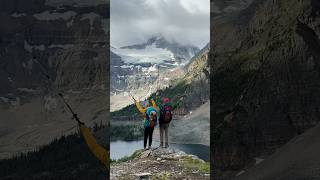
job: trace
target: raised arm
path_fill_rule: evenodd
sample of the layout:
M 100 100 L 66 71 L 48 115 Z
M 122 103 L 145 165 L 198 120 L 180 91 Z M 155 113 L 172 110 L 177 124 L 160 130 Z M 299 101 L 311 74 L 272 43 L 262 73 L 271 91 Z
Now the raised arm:
M 157 109 L 158 109 L 158 107 L 155 101 L 153 100 L 155 99 L 151 99 L 152 106 Z
M 140 103 L 139 101 L 135 101 L 135 104 L 139 111 L 144 114 L 146 112 L 146 108 L 143 108 Z

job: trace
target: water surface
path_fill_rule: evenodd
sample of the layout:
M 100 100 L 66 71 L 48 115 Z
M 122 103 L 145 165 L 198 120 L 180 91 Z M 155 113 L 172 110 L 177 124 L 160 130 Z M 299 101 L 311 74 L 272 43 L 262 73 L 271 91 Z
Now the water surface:
M 123 157 L 132 155 L 135 151 L 143 148 L 143 140 L 138 140 L 136 141 L 113 141 L 110 143 L 111 153 L 111 159 L 117 160 L 118 159 L 123 158 Z M 210 152 L 209 146 L 202 145 L 198 144 L 170 144 L 170 148 L 171 147 L 181 150 L 188 154 L 193 154 L 206 161 L 209 161 L 210 156 L 209 150 Z M 155 141 L 153 141 L 152 147 L 157 147 L 159 146 L 159 142 Z

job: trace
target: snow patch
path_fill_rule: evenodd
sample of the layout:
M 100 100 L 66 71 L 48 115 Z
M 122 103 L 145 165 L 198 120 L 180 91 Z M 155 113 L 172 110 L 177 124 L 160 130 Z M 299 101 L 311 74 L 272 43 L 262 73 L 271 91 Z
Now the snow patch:
M 261 163 L 261 162 L 265 160 L 261 158 L 256 157 L 258 158 L 255 158 L 256 163 L 255 164 L 257 165 Z
M 117 75 L 118 79 L 124 78 L 127 77 L 122 75 L 121 77 L 121 75 Z
M 24 62 L 22 62 L 22 67 L 28 69 L 30 72 L 32 70 L 33 66 L 33 61 L 31 58 L 27 63 L 27 64 Z
M 139 70 L 141 67 L 141 71 L 145 73 L 145 75 L 149 75 L 152 71 L 153 72 L 157 71 L 157 66 L 156 68 L 157 65 L 156 64 L 150 67 L 145 67 L 137 66 Z
M 26 14 L 25 13 L 21 13 L 17 14 L 19 13 L 15 13 L 10 15 L 13 17 L 17 17 L 16 18 L 24 16 L 26 16 Z
M 12 106 L 19 106 L 20 104 L 20 98 L 18 97 L 17 96 L 15 100 L 10 102 Z
M 73 25 L 74 19 L 72 18 L 71 20 L 66 23 L 67 27 L 71 27 Z
M 33 46 L 33 48 L 37 50 L 44 51 L 45 49 L 45 45 L 39 45 L 37 46 Z
M 105 4 L 108 3 L 104 0 L 67 0 L 69 1 L 63 0 L 46 0 L 45 3 L 45 5 L 58 7 L 62 5 L 67 5 L 77 7 L 94 6 L 96 6 L 101 4 Z
M 9 101 L 9 99 L 5 97 L 0 97 L 0 101 L 1 100 L 6 103 L 10 102 Z
M 8 77 L 9 82 L 13 83 L 14 82 L 11 77 Z
M 45 49 L 45 45 L 30 45 L 25 39 L 24 44 L 24 49 L 29 52 L 32 53 L 34 49 L 35 50 L 44 51 Z
M 120 68 L 127 69 L 128 68 L 133 69 L 134 65 L 123 65 L 119 67 L 122 67 Z
M 58 103 L 57 99 L 50 96 L 46 96 L 44 97 L 45 105 L 44 103 L 44 108 L 49 111 L 56 108 L 58 104 Z
M 17 88 L 19 91 L 24 92 L 32 93 L 36 92 L 36 90 L 27 88 Z
M 157 71 L 156 65 L 152 66 L 148 69 L 148 72 L 152 72 Z
M 72 44 L 53 44 L 47 47 L 50 48 L 55 48 L 68 49 L 74 47 L 74 45 Z
M 55 20 L 61 19 L 65 20 L 68 20 L 76 15 L 77 13 L 73 11 L 69 11 L 62 13 L 54 13 L 56 12 L 51 13 L 50 11 L 44 11 L 44 12 L 32 15 L 37 19 L 40 20 L 48 20 L 46 21 Z
M 24 41 L 24 49 L 29 52 L 32 53 L 32 48 L 28 43 L 27 41 Z
M 242 174 L 246 172 L 243 170 L 240 171 L 240 172 L 236 174 L 236 176 L 240 176 Z

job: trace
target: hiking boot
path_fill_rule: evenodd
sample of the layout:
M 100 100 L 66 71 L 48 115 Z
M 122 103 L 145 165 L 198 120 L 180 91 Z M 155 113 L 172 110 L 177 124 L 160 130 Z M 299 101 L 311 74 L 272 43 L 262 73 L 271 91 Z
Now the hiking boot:
M 169 144 L 167 142 L 165 145 L 165 148 L 168 148 L 169 146 Z
M 159 147 L 162 148 L 163 148 L 163 143 L 160 143 Z
M 151 147 L 150 145 L 147 149 L 147 150 L 151 149 Z

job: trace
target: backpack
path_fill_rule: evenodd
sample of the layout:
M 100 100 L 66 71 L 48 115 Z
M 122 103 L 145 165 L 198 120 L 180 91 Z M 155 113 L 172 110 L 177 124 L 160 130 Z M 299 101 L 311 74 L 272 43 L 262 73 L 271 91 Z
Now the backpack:
M 161 108 L 160 113 L 160 120 L 161 122 L 167 124 L 165 123 L 170 123 L 172 119 L 172 111 L 173 109 L 171 105 L 165 105 Z
M 144 124 L 146 128 L 147 127 L 154 128 L 154 127 L 156 124 L 156 120 L 151 120 L 148 114 L 149 113 L 145 113 L 146 119 Z

